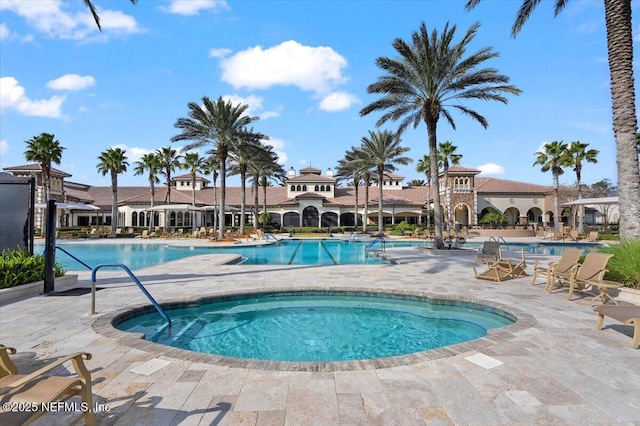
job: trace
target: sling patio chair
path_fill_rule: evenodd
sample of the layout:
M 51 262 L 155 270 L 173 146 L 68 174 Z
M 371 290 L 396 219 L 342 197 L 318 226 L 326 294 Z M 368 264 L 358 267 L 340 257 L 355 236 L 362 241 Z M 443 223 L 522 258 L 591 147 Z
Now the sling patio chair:
M 562 285 L 568 285 L 569 289 L 567 300 L 571 300 L 574 291 L 583 291 L 583 287 L 590 285 L 587 281 L 602 281 L 607 270 L 606 267 L 609 260 L 614 254 L 593 252 L 589 252 L 585 258 L 582 264 L 578 264 L 573 267 L 570 272 L 550 271 L 549 278 L 546 289 L 550 294 L 555 287 L 556 283 Z
M 485 261 L 488 259 L 495 261 L 500 257 L 500 247 L 498 241 L 484 241 L 483 246 L 476 254 L 474 264 L 477 264 L 478 260 L 481 259 Z
M 96 419 L 93 409 L 90 373 L 83 362 L 92 358 L 89 353 L 76 353 L 61 358 L 30 374 L 26 375 L 17 373 L 17 368 L 9 356 L 16 353 L 15 349 L 0 344 L 0 417 L 0 424 L 7 425 L 18 425 L 29 424 L 47 413 L 47 407 L 57 407 L 56 402 L 64 402 L 75 396 L 81 397 L 82 405 L 78 403 L 80 413 L 71 424 L 75 424 L 83 419 L 86 425 L 96 425 Z M 71 360 L 76 375 L 52 375 L 48 374 Z M 29 404 L 29 410 L 11 410 L 12 404 Z
M 491 263 L 485 260 L 488 269 L 480 273 L 478 273 L 475 267 L 473 267 L 475 278 L 480 279 L 484 279 L 499 282 L 504 281 L 508 279 L 517 278 L 526 274 L 526 261 L 524 253 L 524 249 L 521 249 L 521 258 L 505 258 L 500 254 L 499 259 Z
M 608 316 L 627 325 L 634 325 L 634 330 L 632 339 L 632 348 L 640 348 L 640 306 L 632 305 L 600 305 L 593 309 L 599 314 L 596 330 L 601 330 L 604 324 L 604 317 Z
M 547 286 L 550 278 L 549 275 L 552 271 L 563 274 L 570 273 L 573 267 L 577 265 L 580 257 L 583 251 L 582 249 L 572 248 L 566 248 L 558 262 L 551 262 L 546 266 L 541 264 L 540 259 L 534 259 L 532 286 L 536 284 L 536 280 L 540 275 L 544 275 L 547 281 Z

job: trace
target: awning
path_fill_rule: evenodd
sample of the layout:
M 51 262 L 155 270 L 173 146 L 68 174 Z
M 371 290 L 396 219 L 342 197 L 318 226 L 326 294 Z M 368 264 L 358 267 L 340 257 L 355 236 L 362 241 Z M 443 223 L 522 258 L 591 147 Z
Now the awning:
M 204 209 L 199 207 L 186 204 L 168 204 L 164 205 L 160 205 L 145 209 L 147 211 L 200 211 Z
M 560 207 L 569 207 L 579 205 L 603 205 L 618 204 L 619 200 L 619 197 L 605 197 L 601 198 L 585 198 L 561 204 Z
M 94 205 L 89 204 L 65 203 L 56 203 L 56 208 L 59 210 L 79 210 L 94 211 L 98 211 L 102 209 Z M 34 208 L 39 208 L 44 209 L 47 207 L 47 203 L 36 203 Z
M 214 206 L 208 205 L 210 206 L 205 206 L 201 209 L 208 211 L 215 211 L 217 212 L 220 208 L 220 206 Z M 240 209 L 236 207 L 232 206 L 225 206 L 225 212 L 229 212 L 240 211 Z M 244 209 L 247 210 L 247 208 Z

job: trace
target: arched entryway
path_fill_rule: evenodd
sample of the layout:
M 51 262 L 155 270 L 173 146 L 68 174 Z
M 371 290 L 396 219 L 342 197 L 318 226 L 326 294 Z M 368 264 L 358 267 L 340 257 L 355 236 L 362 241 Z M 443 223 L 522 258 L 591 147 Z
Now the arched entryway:
M 362 224 L 361 215 L 358 215 L 358 224 L 356 225 L 355 222 L 354 217 L 354 213 L 344 213 L 340 215 L 340 224 L 341 226 L 361 226 Z
M 319 227 L 319 213 L 316 207 L 312 206 L 307 206 L 303 211 L 303 220 L 302 225 L 305 227 Z
M 454 209 L 454 220 L 455 224 L 459 224 L 461 226 L 469 226 L 470 222 L 469 207 L 465 204 L 457 204 Z
M 338 225 L 338 216 L 336 213 L 332 212 L 326 212 L 321 215 L 321 226 L 324 227 L 337 227 Z
M 518 224 L 519 222 L 520 213 L 518 209 L 514 207 L 509 207 L 504 213 L 507 217 L 507 223 L 512 226 Z
M 284 213 L 282 220 L 282 226 L 285 227 L 289 227 L 293 226 L 296 227 L 300 225 L 300 218 L 299 213 L 295 212 L 286 212 L 288 213 Z
M 527 221 L 530 223 L 542 223 L 543 217 L 542 218 L 543 213 L 541 209 L 536 207 L 532 207 L 534 208 L 529 209 L 527 213 Z

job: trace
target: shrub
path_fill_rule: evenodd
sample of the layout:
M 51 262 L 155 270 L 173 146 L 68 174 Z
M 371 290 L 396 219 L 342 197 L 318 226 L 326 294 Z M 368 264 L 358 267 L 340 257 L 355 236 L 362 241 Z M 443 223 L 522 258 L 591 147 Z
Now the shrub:
M 13 250 L 8 250 L 4 249 L 0 256 L 0 288 L 7 288 L 38 281 L 44 280 L 45 272 L 45 259 L 44 255 L 30 255 L 28 251 L 23 249 Z M 59 277 L 64 275 L 64 270 L 57 262 L 55 265 L 55 277 Z
M 608 270 L 605 279 L 624 283 L 626 287 L 640 289 L 640 240 L 631 240 L 598 249 L 600 252 L 609 253 L 614 255 L 609 261 L 607 266 Z

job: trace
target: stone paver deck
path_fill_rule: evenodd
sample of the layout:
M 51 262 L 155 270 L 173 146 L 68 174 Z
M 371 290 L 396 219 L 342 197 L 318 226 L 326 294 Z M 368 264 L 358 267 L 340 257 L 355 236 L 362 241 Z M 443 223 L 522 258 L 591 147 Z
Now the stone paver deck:
M 455 350 L 424 353 L 414 361 L 379 367 L 356 363 L 348 368 L 303 367 L 276 369 L 261 362 L 250 368 L 215 362 L 215 358 L 176 350 L 159 350 L 134 336 L 124 338 L 108 326 L 108 319 L 123 309 L 149 304 L 142 294 L 122 271 L 99 271 L 96 315 L 90 315 L 90 296 L 38 296 L 0 306 L 0 343 L 19 349 L 14 359 L 21 371 L 29 372 L 56 358 L 77 351 L 89 351 L 94 357 L 86 363 L 92 374 L 94 401 L 109 406 L 111 411 L 98 413 L 99 424 L 106 425 L 296 425 L 543 424 L 640 424 L 640 350 L 631 349 L 631 328 L 607 320 L 605 330 L 595 331 L 597 316 L 589 305 L 591 297 L 577 297 L 568 302 L 564 291 L 547 294 L 542 283 L 532 287 L 530 277 L 495 283 L 473 279 L 473 256 L 452 252 L 435 255 L 424 249 L 395 249 L 388 252 L 399 264 L 364 266 L 260 266 L 216 264 L 216 255 L 202 255 L 135 271 L 150 293 L 161 303 L 232 292 L 262 291 L 272 289 L 334 289 L 356 288 L 374 291 L 391 290 L 486 301 L 522 313 L 523 323 L 507 332 L 493 332 L 479 343 L 458 345 Z M 44 416 L 38 424 L 64 424 L 69 414 L 62 412 Z M 79 286 L 89 286 L 89 272 L 81 272 Z

